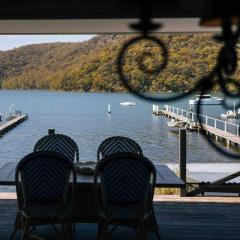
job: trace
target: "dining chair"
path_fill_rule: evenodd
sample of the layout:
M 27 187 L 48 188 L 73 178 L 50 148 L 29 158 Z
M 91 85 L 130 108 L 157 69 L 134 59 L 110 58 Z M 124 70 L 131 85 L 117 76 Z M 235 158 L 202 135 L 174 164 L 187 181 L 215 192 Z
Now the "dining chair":
M 33 232 L 38 225 L 52 225 L 59 235 L 59 231 L 54 224 L 61 224 L 63 234 L 70 238 L 72 233 L 72 227 L 71 220 L 76 180 L 76 175 L 73 162 L 71 161 L 63 155 L 55 152 L 39 151 L 30 154 L 24 157 L 17 165 L 15 175 L 18 209 L 14 226 L 10 239 L 13 239 L 18 229 L 21 230 L 21 239 L 27 239 L 31 236 L 34 237 Z
M 79 151 L 78 147 L 76 143 L 73 139 L 66 135 L 62 134 L 57 134 L 53 133 L 45 136 L 38 140 L 34 147 L 33 151 L 35 152 L 38 151 L 52 151 L 60 153 L 64 155 L 69 159 L 73 161 L 79 161 Z
M 94 190 L 96 207 L 96 211 L 98 219 L 98 240 L 104 240 L 108 239 L 108 225 L 119 226 L 125 226 L 132 227 L 135 229 L 140 229 L 142 239 L 147 240 L 148 230 L 153 230 L 158 238 L 160 240 L 160 236 L 158 226 L 154 212 L 153 205 L 153 201 L 154 189 L 156 181 L 156 171 L 154 166 L 151 161 L 144 157 L 137 154 L 127 153 L 118 153 L 105 158 L 98 162 L 95 170 L 94 181 Z
M 137 142 L 132 139 L 126 137 L 120 136 L 114 136 L 106 139 L 99 145 L 97 153 L 97 159 L 98 161 L 106 157 L 116 153 L 122 153 L 127 152 L 134 153 L 138 154 L 142 156 L 143 154 L 143 152 L 140 146 Z

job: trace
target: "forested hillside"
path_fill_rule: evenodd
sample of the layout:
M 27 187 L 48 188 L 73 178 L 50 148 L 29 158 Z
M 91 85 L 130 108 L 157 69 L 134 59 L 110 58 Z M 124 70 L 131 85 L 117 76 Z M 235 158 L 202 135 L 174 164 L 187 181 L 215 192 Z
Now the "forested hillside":
M 120 49 L 124 42 L 133 36 L 129 35 L 102 35 L 81 43 L 63 43 L 37 44 L 25 46 L 8 51 L 0 51 L 0 79 L 1 87 L 5 89 L 48 89 L 53 90 L 97 92 L 98 91 L 126 91 L 118 79 L 118 75 L 116 69 L 116 60 Z M 166 91 L 185 91 L 192 87 L 194 82 L 209 71 L 214 66 L 218 50 L 220 46 L 213 41 L 211 35 L 207 34 L 176 34 L 172 35 L 163 35 L 159 36 L 165 43 L 169 50 L 169 62 L 167 68 L 160 74 L 147 75 L 142 73 L 138 66 L 141 54 L 144 50 L 153 57 L 146 57 L 143 62 L 145 67 L 149 69 L 154 69 L 161 61 L 161 56 L 158 47 L 149 42 L 142 42 L 129 49 L 129 54 L 127 54 L 124 68 L 127 77 L 136 88 L 142 91 L 149 91 L 153 92 Z

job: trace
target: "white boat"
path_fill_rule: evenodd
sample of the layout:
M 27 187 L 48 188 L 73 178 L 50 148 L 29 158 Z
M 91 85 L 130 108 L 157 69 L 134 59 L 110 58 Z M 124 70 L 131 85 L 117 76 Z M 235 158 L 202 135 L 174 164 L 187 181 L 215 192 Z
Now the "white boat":
M 108 113 L 111 114 L 111 106 L 112 105 L 108 104 Z
M 187 127 L 187 124 L 189 124 L 185 121 L 177 121 L 173 119 L 170 120 L 172 121 L 167 122 L 168 127 L 175 127 L 182 128 Z
M 238 114 L 235 112 L 231 110 L 229 110 L 225 113 L 227 114 L 221 114 L 221 117 L 224 118 L 238 118 Z
M 189 100 L 189 105 L 197 105 L 200 99 L 200 104 L 203 105 L 219 105 L 223 103 L 223 99 L 218 97 L 213 97 L 210 95 L 196 95 L 196 98 L 194 99 Z
M 235 101 L 234 104 L 233 110 L 229 110 L 225 113 L 227 114 L 221 114 L 221 117 L 224 118 L 239 118 L 239 113 L 236 112 L 235 105 Z
M 121 102 L 120 105 L 125 106 L 136 106 L 136 103 L 134 102 L 130 102 L 126 101 L 128 102 Z

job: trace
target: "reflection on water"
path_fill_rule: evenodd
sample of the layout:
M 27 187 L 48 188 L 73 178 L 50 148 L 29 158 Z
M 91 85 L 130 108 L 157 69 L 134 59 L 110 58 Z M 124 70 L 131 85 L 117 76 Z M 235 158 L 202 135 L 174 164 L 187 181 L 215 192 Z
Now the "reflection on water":
M 70 136 L 77 142 L 80 152 L 80 160 L 85 161 L 96 160 L 96 154 L 99 144 L 106 138 L 115 135 L 122 135 L 132 138 L 138 142 L 143 149 L 144 154 L 153 161 L 165 163 L 166 162 L 176 163 L 178 160 L 178 142 L 179 140 L 178 131 L 170 130 L 167 125 L 168 118 L 152 116 L 152 103 L 146 102 L 126 93 L 71 93 L 39 91 L 0 91 L 0 112 L 4 113 L 12 103 L 16 103 L 16 109 L 20 109 L 29 114 L 29 120 L 24 122 L 14 129 L 9 132 L 0 139 L 0 165 L 9 161 L 18 161 L 26 154 L 32 151 L 35 142 L 41 137 L 46 134 L 49 128 L 55 128 L 57 133 L 62 133 Z M 196 132 L 188 132 L 187 137 L 187 157 L 188 162 L 229 162 L 238 161 L 223 156 L 215 150 L 211 148 L 203 136 Z M 219 118 L 220 114 L 227 111 L 220 106 L 209 106 L 203 108 L 204 114 Z M 188 110 L 188 102 L 189 98 L 169 104 Z M 136 107 L 125 106 L 121 106 L 119 102 L 132 101 L 136 102 Z M 108 104 L 111 104 L 111 114 L 108 114 Z

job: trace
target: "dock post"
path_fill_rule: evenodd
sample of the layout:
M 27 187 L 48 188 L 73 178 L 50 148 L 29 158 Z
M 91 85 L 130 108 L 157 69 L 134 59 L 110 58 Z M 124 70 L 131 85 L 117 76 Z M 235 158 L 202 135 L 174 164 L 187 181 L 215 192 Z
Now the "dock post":
M 186 182 L 186 129 L 180 129 L 179 132 L 179 137 L 180 135 L 179 142 L 179 167 L 180 177 L 185 184 Z M 180 195 L 181 197 L 186 196 L 186 187 L 180 189 Z
M 55 129 L 48 129 L 48 135 L 55 134 Z

